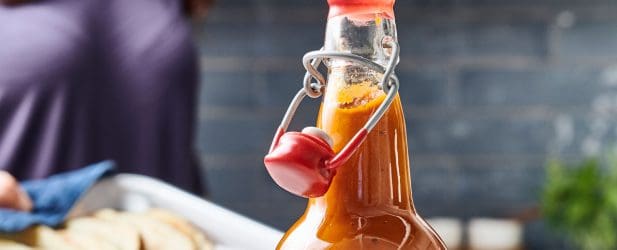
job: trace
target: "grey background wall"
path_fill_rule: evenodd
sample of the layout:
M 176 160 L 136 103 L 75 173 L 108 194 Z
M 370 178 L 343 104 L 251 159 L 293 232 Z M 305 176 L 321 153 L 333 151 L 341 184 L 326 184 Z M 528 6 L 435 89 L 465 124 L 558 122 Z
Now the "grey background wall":
M 397 70 L 402 83 L 401 91 L 406 111 L 412 163 L 412 178 L 415 203 L 423 216 L 451 216 L 466 219 L 477 216 L 511 217 L 536 206 L 544 174 L 544 161 L 551 156 L 573 159 L 602 150 L 616 139 L 615 123 L 617 99 L 617 0 L 398 0 L 396 11 L 403 60 Z M 278 188 L 265 172 L 262 161 L 274 131 L 292 95 L 299 89 L 304 72 L 299 60 L 304 52 L 321 47 L 327 10 L 325 0 L 219 0 L 207 23 L 196 27 L 201 55 L 203 77 L 200 98 L 198 145 L 210 188 L 210 198 L 217 203 L 285 231 L 304 210 L 305 200 L 291 196 Z M 548 233 L 542 223 L 532 222 L 527 225 L 525 239 L 530 249 L 561 249 L 561 241 Z M 318 102 L 313 102 L 300 110 L 295 129 L 314 123 Z

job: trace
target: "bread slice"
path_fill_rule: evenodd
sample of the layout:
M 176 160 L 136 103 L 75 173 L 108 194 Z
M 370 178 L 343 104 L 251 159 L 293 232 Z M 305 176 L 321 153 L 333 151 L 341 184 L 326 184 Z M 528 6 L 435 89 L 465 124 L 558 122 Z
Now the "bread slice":
M 70 250 L 80 250 L 80 248 L 69 240 L 61 234 L 48 227 L 44 226 L 35 226 L 18 233 L 4 234 L 0 234 L 0 239 L 12 241 L 32 247 L 39 249 Z
M 61 230 L 57 231 L 62 235 L 69 241 L 80 249 L 97 250 L 121 250 L 112 243 L 108 241 L 104 240 L 96 235 L 84 231 L 74 230 L 69 231 L 65 230 Z
M 33 248 L 19 243 L 14 241 L 2 239 L 0 239 L 0 249 L 7 250 L 31 250 L 35 248 Z
M 111 210 L 103 210 L 96 213 L 95 217 L 112 222 L 118 225 L 130 226 L 136 229 L 139 233 L 141 237 L 143 249 L 148 250 L 194 250 L 196 247 L 191 238 L 185 235 L 170 225 L 167 224 L 143 214 L 126 212 L 121 213 Z
M 194 226 L 184 219 L 163 209 L 158 209 L 154 208 L 149 210 L 145 214 L 150 217 L 170 225 L 190 238 L 196 246 L 196 249 L 201 250 L 210 250 L 214 249 L 214 245 L 211 241 L 207 240 L 203 233 L 194 227 Z
M 80 218 L 72 219 L 66 222 L 64 231 L 69 233 L 80 234 L 80 233 L 92 235 L 102 242 L 108 242 L 114 246 L 117 250 L 139 250 L 141 245 L 139 233 L 135 228 L 129 225 L 124 225 L 120 223 L 114 223 L 103 219 L 91 217 L 84 217 Z

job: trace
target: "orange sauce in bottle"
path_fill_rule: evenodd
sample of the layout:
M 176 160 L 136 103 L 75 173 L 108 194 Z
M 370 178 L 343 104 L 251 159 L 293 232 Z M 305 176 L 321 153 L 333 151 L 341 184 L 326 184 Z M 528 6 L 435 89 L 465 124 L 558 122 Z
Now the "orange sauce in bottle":
M 353 250 L 368 249 L 447 249 L 442 241 L 429 225 L 417 214 L 412 201 L 407 141 L 404 116 L 399 96 L 397 96 L 389 109 L 351 159 L 339 168 L 327 193 L 322 197 L 309 199 L 308 206 L 302 216 L 286 233 L 276 249 L 294 250 L 309 249 L 349 249 Z M 373 83 L 348 84 L 332 70 L 318 119 L 317 125 L 330 135 L 334 142 L 333 148 L 336 152 L 340 151 L 365 123 L 385 98 L 385 93 Z

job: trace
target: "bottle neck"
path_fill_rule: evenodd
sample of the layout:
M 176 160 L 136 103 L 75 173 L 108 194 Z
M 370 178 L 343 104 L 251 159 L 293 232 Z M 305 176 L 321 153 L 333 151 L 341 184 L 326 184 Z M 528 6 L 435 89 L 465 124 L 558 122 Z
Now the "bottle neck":
M 386 67 L 391 55 L 391 50 L 386 44 L 387 41 L 392 40 L 396 41 L 397 37 L 396 26 L 394 18 L 389 17 L 384 13 L 378 13 L 364 14 L 358 14 L 342 15 L 329 18 L 326 28 L 326 32 L 324 44 L 324 48 L 328 51 L 346 52 L 361 56 Z
M 415 211 L 411 200 L 411 193 L 406 133 L 404 118 L 399 98 L 397 97 L 389 109 L 351 159 L 338 169 L 328 193 L 324 197 L 311 199 L 310 206 L 319 207 L 333 207 L 340 213 L 356 212 L 361 213 L 370 207 L 377 207 L 398 210 Z M 342 60 L 332 60 L 325 62 L 329 69 L 328 80 L 318 121 L 318 125 L 332 137 L 334 142 L 333 149 L 338 153 L 345 145 L 366 122 L 385 98 L 385 94 L 380 85 L 381 74 L 365 67 Z M 385 39 L 396 39 L 396 31 L 393 19 L 386 18 L 380 14 L 373 14 L 371 19 L 366 19 L 364 14 L 360 20 L 354 16 L 337 16 L 329 19 L 326 34 L 325 49 L 329 51 L 349 52 L 366 58 L 385 66 L 390 58 L 389 49 L 383 45 Z
M 368 13 L 361 13 L 342 15 L 329 18 L 327 23 L 324 47 L 326 51 L 344 52 L 353 54 L 363 57 L 383 66 L 387 67 L 392 55 L 392 50 L 389 41 L 397 41 L 397 32 L 394 18 L 390 18 L 386 13 Z M 362 65 L 340 59 L 329 59 L 324 62 L 328 69 L 328 81 L 324 97 L 325 102 L 340 102 L 349 108 L 358 105 L 366 103 L 385 94 L 381 89 L 380 82 L 382 74 Z M 356 89 L 363 93 L 351 93 L 350 89 Z M 339 93 L 344 90 L 350 93 Z

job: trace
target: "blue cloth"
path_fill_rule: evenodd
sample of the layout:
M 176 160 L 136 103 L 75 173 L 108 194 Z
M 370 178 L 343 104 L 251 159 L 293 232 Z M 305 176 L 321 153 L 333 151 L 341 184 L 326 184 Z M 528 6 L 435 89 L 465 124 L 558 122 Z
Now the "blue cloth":
M 33 211 L 29 213 L 5 209 L 0 209 L 0 231 L 5 232 L 16 232 L 24 230 L 33 225 L 38 224 L 42 224 L 53 227 L 60 225 L 70 211 L 73 206 L 85 192 L 89 190 L 94 183 L 114 168 L 114 163 L 110 161 L 105 161 L 77 170 L 52 176 L 46 179 L 28 181 L 22 182 L 22 186 L 32 199 L 33 203 Z

